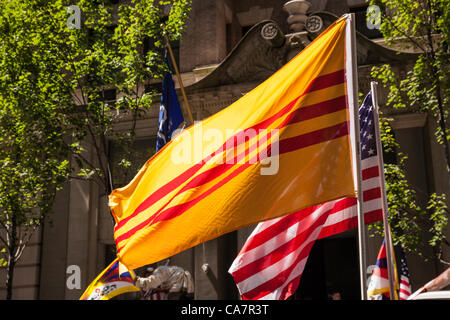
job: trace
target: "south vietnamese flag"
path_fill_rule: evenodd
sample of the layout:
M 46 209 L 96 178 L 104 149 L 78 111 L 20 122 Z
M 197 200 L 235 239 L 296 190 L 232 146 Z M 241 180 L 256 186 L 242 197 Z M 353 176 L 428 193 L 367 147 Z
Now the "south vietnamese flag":
M 127 186 L 114 190 L 110 195 L 109 204 L 116 222 L 114 234 L 120 261 L 131 269 L 159 261 L 198 244 L 243 227 L 288 214 L 313 205 L 348 196 L 355 196 L 350 136 L 350 115 L 348 99 L 346 60 L 346 34 L 347 18 L 343 17 L 334 23 L 298 55 L 256 88 L 225 109 L 185 130 L 147 161 L 135 177 Z

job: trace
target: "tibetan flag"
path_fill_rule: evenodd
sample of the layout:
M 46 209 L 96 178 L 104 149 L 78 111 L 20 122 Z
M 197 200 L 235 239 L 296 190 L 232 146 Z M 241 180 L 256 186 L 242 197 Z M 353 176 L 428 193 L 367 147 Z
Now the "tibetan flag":
M 158 129 L 156 147 L 156 152 L 160 149 L 169 141 L 170 141 L 173 133 L 179 126 L 183 121 L 183 117 L 175 89 L 171 74 L 167 73 L 164 77 L 162 85 L 162 90 L 160 110 L 159 117 L 159 125 Z
M 138 287 L 134 286 L 134 282 L 135 276 L 133 272 L 126 269 L 126 267 L 121 264 L 118 259 L 115 259 L 103 272 L 98 275 L 85 291 L 79 300 L 107 300 L 126 292 L 141 291 Z
M 383 240 L 377 259 L 375 267 L 372 272 L 368 286 L 367 292 L 367 296 L 369 300 L 390 300 L 390 289 L 387 264 L 386 249 L 385 240 Z M 398 300 L 398 294 L 397 292 L 399 288 L 398 283 L 397 270 L 394 257 L 394 277 L 395 275 L 394 288 L 395 300 Z
M 109 205 L 116 222 L 114 235 L 120 261 L 131 269 L 159 261 L 199 244 L 240 228 L 292 213 L 307 207 L 355 194 L 352 157 L 351 114 L 354 106 L 349 106 L 352 94 L 348 91 L 351 72 L 348 61 L 348 17 L 344 16 L 335 22 L 300 53 L 265 81 L 230 106 L 184 130 L 149 159 L 129 184 L 112 192 L 109 197 Z

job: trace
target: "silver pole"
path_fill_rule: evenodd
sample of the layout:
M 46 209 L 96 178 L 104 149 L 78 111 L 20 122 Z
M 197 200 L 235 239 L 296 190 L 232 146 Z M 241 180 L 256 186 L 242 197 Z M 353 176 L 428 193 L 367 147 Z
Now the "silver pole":
M 353 113 L 352 118 L 351 125 L 353 125 L 353 130 L 352 135 L 354 136 L 353 143 L 353 162 L 355 166 L 354 172 L 356 180 L 357 216 L 358 218 L 358 238 L 359 256 L 360 278 L 361 300 L 367 300 L 367 285 L 366 272 L 367 268 L 366 255 L 366 236 L 362 203 L 363 203 L 362 194 L 362 188 L 361 157 L 359 113 L 358 92 L 357 58 L 356 43 L 356 37 L 355 16 L 353 13 L 347 15 L 348 19 L 348 24 L 346 32 L 347 51 L 346 53 L 348 58 L 346 65 L 349 89 L 348 90 L 348 94 L 350 105 L 354 109 L 349 112 Z
M 383 155 L 379 123 L 378 92 L 377 94 L 377 82 L 371 81 L 371 87 L 373 110 L 375 133 L 376 139 L 377 155 L 380 167 L 379 166 L 379 170 L 380 186 L 382 191 L 381 195 L 383 200 L 383 222 L 385 234 L 386 253 L 388 274 L 389 281 L 390 297 L 391 300 L 396 300 L 396 296 L 394 286 L 394 281 L 395 277 L 394 272 L 394 268 L 392 247 L 392 241 L 390 229 L 388 221 L 388 207 L 385 184 L 384 165 Z

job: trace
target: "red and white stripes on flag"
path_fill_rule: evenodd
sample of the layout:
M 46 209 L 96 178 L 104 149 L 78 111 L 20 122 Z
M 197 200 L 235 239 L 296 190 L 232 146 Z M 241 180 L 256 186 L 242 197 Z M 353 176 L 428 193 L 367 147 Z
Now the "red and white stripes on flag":
M 406 257 L 403 247 L 401 250 L 401 260 L 400 265 L 401 263 L 400 274 L 399 295 L 400 300 L 407 300 L 410 295 L 411 295 L 412 291 L 409 272 L 406 261 Z
M 400 277 L 400 285 L 399 296 L 400 300 L 407 300 L 408 298 L 411 294 L 411 285 L 409 282 L 409 278 L 403 275 L 402 274 Z
M 379 164 L 377 156 L 372 156 L 361 161 L 362 176 L 363 206 L 364 218 L 365 224 L 370 224 L 380 220 L 382 220 L 382 204 L 380 181 L 379 168 Z M 357 227 L 358 223 L 357 218 L 357 203 L 356 198 L 350 198 L 350 197 L 331 202 L 335 204 L 333 209 L 330 213 L 324 225 L 321 233 L 318 238 L 319 239 L 334 235 Z
M 285 299 L 295 292 L 312 246 L 319 235 L 330 211 L 334 204 L 330 202 L 325 204 L 305 209 L 283 217 L 258 224 L 232 265 L 229 271 L 232 275 L 237 285 L 243 299 L 259 299 L 280 300 Z
M 310 251 L 315 240 L 333 235 L 357 227 L 357 203 L 356 198 L 344 198 L 304 209 L 283 217 L 259 223 L 247 240 L 229 270 L 240 292 L 242 299 L 254 299 L 282 300 L 286 299 L 296 291 Z M 372 102 L 371 95 L 368 93 L 360 110 L 361 159 L 363 203 L 364 221 L 368 224 L 382 219 L 382 210 L 383 206 L 381 188 L 380 165 L 377 154 L 375 139 Z

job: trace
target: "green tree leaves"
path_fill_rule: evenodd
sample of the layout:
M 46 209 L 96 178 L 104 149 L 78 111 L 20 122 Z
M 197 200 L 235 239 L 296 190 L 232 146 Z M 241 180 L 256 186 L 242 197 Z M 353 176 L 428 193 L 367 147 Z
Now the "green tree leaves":
M 450 134 L 448 117 L 450 106 L 450 81 L 449 62 L 450 0 L 422 0 L 418 1 L 406 0 L 371 0 L 370 4 L 379 6 L 382 11 L 380 29 L 387 45 L 399 50 L 409 50 L 417 53 L 417 59 L 410 65 L 401 67 L 409 70 L 402 76 L 390 65 L 386 64 L 373 67 L 371 75 L 389 89 L 387 99 L 387 106 L 399 110 L 407 108 L 410 112 L 426 113 L 436 121 L 436 141 L 443 146 L 446 170 L 443 174 L 450 180 Z M 415 191 L 407 182 L 403 167 L 406 156 L 399 155 L 399 165 L 385 165 L 390 222 L 392 227 L 394 242 L 403 244 L 407 249 L 420 254 L 424 246 L 432 246 L 441 262 L 448 263 L 441 259 L 442 245 L 449 244 L 445 236 L 449 214 L 445 195 L 431 194 L 426 208 L 418 207 Z M 395 141 L 387 123 L 381 123 L 384 128 L 383 144 L 385 148 L 395 147 Z
M 448 226 L 448 220 L 449 212 L 444 193 L 440 195 L 432 193 L 425 208 L 419 206 L 416 192 L 412 186 L 408 183 L 405 171 L 405 162 L 408 156 L 398 153 L 397 156 L 398 160 L 397 164 L 385 164 L 384 169 L 386 184 L 386 194 L 389 212 L 388 217 L 389 223 L 391 227 L 393 244 L 396 246 L 402 246 L 407 250 L 416 254 L 427 260 L 434 258 L 438 258 L 442 263 L 447 264 L 441 257 L 443 245 L 449 245 L 445 232 Z M 388 123 L 393 119 L 385 118 L 380 118 L 380 131 L 384 151 L 391 152 L 398 150 L 399 146 L 394 137 L 392 129 Z M 368 227 L 378 235 L 383 236 L 384 232 L 382 223 L 379 222 Z M 430 246 L 435 249 L 435 256 L 424 256 L 425 248 Z
M 372 75 L 389 88 L 388 104 L 397 108 L 406 106 L 414 108 L 421 112 L 427 113 L 436 120 L 437 126 L 435 135 L 438 143 L 443 146 L 448 175 L 450 176 L 450 131 L 448 123 L 448 118 L 450 106 L 450 69 L 449 58 L 450 24 L 449 20 L 450 0 L 422 0 L 418 1 L 406 0 L 397 1 L 387 0 L 372 0 L 371 4 L 378 5 L 384 9 L 380 29 L 387 44 L 402 49 L 413 50 L 418 53 L 418 57 L 406 75 L 401 78 L 392 71 L 390 65 L 377 66 L 373 68 Z
M 74 2 L 67 0 L 44 1 L 36 0 L 6 0 L 0 3 L 0 228 L 6 231 L 6 236 L 0 240 L 3 249 L 1 263 L 6 263 L 10 270 L 21 254 L 31 233 L 49 213 L 57 190 L 68 177 L 88 179 L 97 183 L 107 195 L 112 187 L 109 158 L 109 141 L 113 140 L 131 146 L 135 137 L 136 121 L 151 107 L 153 95 L 144 93 L 144 86 L 149 80 L 160 77 L 167 67 L 159 53 L 163 47 L 161 23 L 164 22 L 173 40 L 180 39 L 191 2 L 184 0 L 166 1 L 134 0 L 122 5 L 114 5 L 109 1 L 96 1 L 80 0 L 75 4 L 80 8 L 81 20 L 80 28 L 68 28 L 67 21 L 72 12 L 66 10 Z M 116 130 L 116 126 L 121 120 L 131 124 L 127 129 Z M 143 52 L 145 41 L 153 41 L 155 49 Z M 130 167 L 130 159 L 124 157 L 120 162 L 123 167 Z M 10 284 L 13 273 L 9 274 Z

